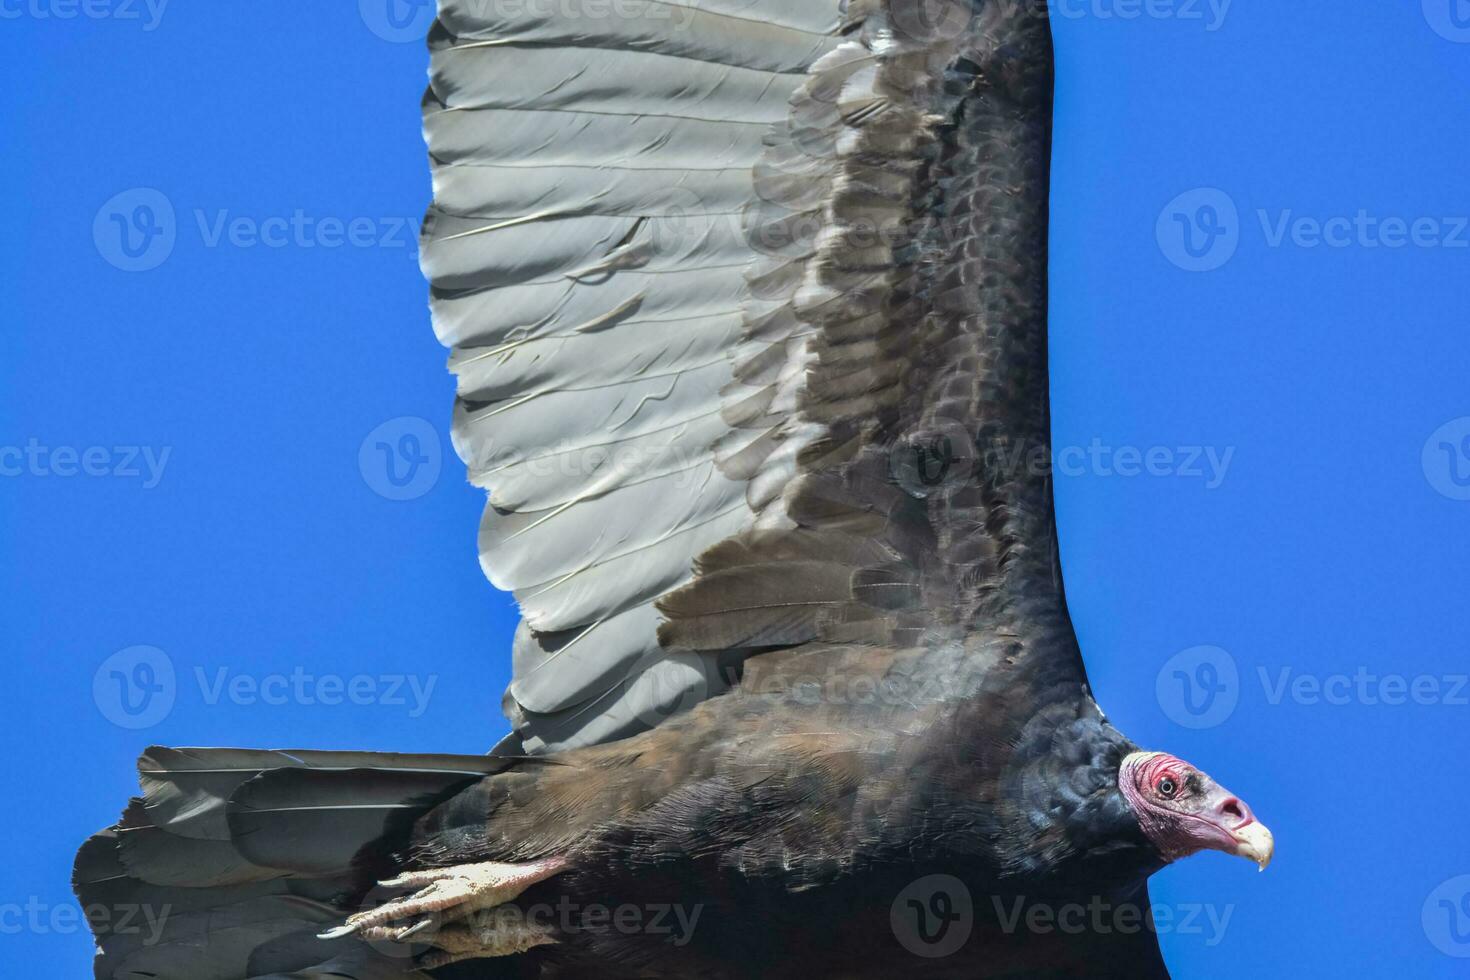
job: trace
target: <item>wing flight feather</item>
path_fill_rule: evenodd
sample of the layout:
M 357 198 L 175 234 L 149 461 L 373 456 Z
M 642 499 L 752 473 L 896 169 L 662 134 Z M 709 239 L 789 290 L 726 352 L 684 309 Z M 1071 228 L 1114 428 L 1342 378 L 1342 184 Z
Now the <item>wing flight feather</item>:
M 425 126 L 436 181 L 423 252 L 436 325 L 459 383 L 453 435 L 473 481 L 490 492 L 479 548 L 489 580 L 515 594 L 523 614 L 505 708 L 515 730 L 504 750 L 537 753 L 624 737 L 725 688 L 730 662 L 762 649 L 808 643 L 918 644 L 961 641 L 974 630 L 1071 638 L 1057 575 L 1049 474 L 1031 463 L 1049 454 L 1046 363 L 1046 233 L 1052 73 L 1049 25 L 1029 5 L 986 0 L 633 0 L 610 7 L 600 0 L 520 7 L 444 0 L 435 32 Z

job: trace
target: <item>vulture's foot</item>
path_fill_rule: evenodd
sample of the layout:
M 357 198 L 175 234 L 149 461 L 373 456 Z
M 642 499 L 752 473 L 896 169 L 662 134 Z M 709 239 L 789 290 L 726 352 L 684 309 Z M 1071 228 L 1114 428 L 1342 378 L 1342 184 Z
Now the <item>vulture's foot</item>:
M 349 917 L 342 926 L 320 934 L 321 939 L 336 939 L 360 933 L 366 939 L 406 942 L 442 923 L 455 922 L 512 901 L 531 886 L 563 871 L 567 865 L 562 857 L 517 864 L 488 862 L 406 873 L 379 883 L 387 889 L 414 889 L 413 893 Z M 452 932 L 446 928 L 421 939 L 443 949 L 440 940 Z M 478 932 L 516 932 L 503 922 L 482 927 Z M 495 946 L 500 940 L 479 942 L 477 948 Z M 462 944 L 465 940 L 459 937 L 449 941 Z

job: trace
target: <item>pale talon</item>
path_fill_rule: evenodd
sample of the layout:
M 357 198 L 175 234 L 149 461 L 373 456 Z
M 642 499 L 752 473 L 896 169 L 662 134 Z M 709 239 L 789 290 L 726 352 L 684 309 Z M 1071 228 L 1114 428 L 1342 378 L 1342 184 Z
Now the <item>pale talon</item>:
M 446 869 L 415 872 L 407 872 L 379 883 L 381 887 L 390 888 L 404 888 L 429 884 L 442 879 L 446 870 L 451 871 L 455 869 Z
M 433 925 L 435 920 L 426 919 L 410 927 L 385 926 L 371 926 L 360 928 L 356 934 L 363 941 L 374 942 L 408 943 L 412 937 Z M 423 942 L 430 941 L 426 938 Z

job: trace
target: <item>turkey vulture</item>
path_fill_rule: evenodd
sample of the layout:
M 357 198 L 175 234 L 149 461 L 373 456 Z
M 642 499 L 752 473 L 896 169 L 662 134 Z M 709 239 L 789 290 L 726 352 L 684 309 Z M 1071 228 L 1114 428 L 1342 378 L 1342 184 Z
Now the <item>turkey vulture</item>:
M 1046 4 L 1013 0 L 441 0 L 424 113 L 436 189 L 423 244 L 435 326 L 459 380 L 455 444 L 490 500 L 479 543 L 490 580 L 517 595 L 523 615 L 505 707 L 513 733 L 486 757 L 150 748 L 140 760 L 142 796 L 78 853 L 74 883 L 100 942 L 97 976 L 110 978 L 689 977 L 1166 977 L 1148 915 L 1147 878 L 1169 862 L 1205 848 L 1269 862 L 1273 838 L 1246 805 L 1189 763 L 1132 744 L 1094 703 L 1063 597 L 1049 471 L 1046 269 L 1053 68 Z

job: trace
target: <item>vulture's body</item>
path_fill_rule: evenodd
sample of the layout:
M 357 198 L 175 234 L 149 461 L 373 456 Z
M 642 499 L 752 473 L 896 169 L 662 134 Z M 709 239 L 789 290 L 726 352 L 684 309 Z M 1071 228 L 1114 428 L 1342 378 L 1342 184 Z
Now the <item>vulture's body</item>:
M 480 543 L 491 581 L 516 593 L 524 614 L 506 706 L 515 732 L 486 758 L 152 749 L 142 759 L 144 797 L 78 855 L 77 888 L 85 906 L 166 909 L 159 943 L 102 924 L 98 977 L 206 978 L 463 976 L 734 977 L 860 976 L 1165 977 L 1153 931 L 1126 927 L 1147 915 L 1147 877 L 1170 860 L 1207 847 L 1268 861 L 1271 839 L 1240 802 L 1177 758 L 1141 751 L 1108 723 L 1092 699 L 1063 598 L 1051 498 L 1046 346 L 1046 243 L 1053 59 L 1044 5 L 988 0 L 577 0 L 545 5 L 443 0 L 425 114 L 436 188 L 424 248 L 437 326 L 460 380 L 456 444 L 492 500 Z M 1065 909 L 1102 907 L 1134 915 L 1088 915 L 1045 929 Z

